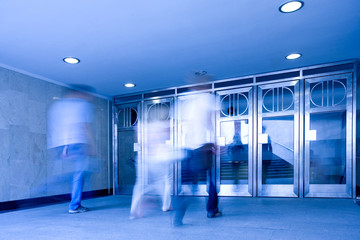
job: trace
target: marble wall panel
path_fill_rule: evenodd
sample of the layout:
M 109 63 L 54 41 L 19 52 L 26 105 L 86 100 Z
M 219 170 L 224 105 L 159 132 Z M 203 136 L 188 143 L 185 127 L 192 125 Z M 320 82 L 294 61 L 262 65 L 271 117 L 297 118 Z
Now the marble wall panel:
M 0 202 L 70 193 L 72 176 L 67 171 L 67 165 L 62 159 L 58 159 L 47 149 L 46 138 L 47 112 L 52 103 L 61 98 L 68 89 L 62 86 L 44 81 L 0 67 L 0 142 L 1 146 L 0 157 L 0 174 L 1 178 L 0 185 Z M 94 103 L 95 109 L 94 132 L 97 155 L 94 166 L 94 171 L 85 186 L 87 191 L 103 189 L 108 187 L 108 146 L 109 142 L 108 133 L 109 126 L 108 121 L 108 100 L 96 97 Z
M 37 133 L 46 134 L 47 118 L 47 110 L 45 102 L 41 102 L 32 100 L 28 100 L 28 120 L 27 124 L 31 133 Z
M 0 155 L 0 162 L 1 166 L 3 166 L 3 164 L 8 163 L 10 162 L 11 140 L 10 131 L 9 131 L 5 129 L 0 129 L 0 144 L 1 148 Z M 3 167 L 0 167 L 0 168 L 4 168 Z M 0 176 L 2 176 L 1 174 Z
M 26 126 L 22 125 L 10 125 L 9 131 L 10 133 L 10 161 L 29 160 L 30 155 L 29 153 L 30 139 L 29 128 Z
M 29 83 L 28 95 L 28 99 L 36 102 L 47 103 L 45 102 L 49 99 L 48 98 L 47 92 L 50 87 L 50 84 L 47 82 L 43 81 L 39 81 L 39 80 L 35 78 L 30 77 L 27 79 Z
M 27 93 L 12 90 L 8 90 L 6 93 L 6 101 L 9 103 L 5 106 L 8 108 L 4 110 L 7 114 L 8 122 L 10 125 L 16 125 L 20 126 L 22 125 L 26 125 L 29 120 L 29 114 L 28 107 L 29 109 L 29 104 L 27 96 L 28 96 Z
M 42 168 L 46 171 L 46 167 L 47 161 L 46 156 L 47 158 L 46 139 L 46 134 L 36 133 L 31 132 L 29 135 L 29 149 L 30 159 L 32 162 L 32 164 L 38 166 Z
M 8 91 L 9 87 L 9 70 L 5 69 L 0 67 L 0 129 L 8 129 L 9 125 L 7 117 L 8 113 L 7 111 L 9 108 L 9 101 L 5 100 L 7 99 L 6 91 Z
M 47 88 L 46 93 L 42 93 L 45 95 L 46 95 L 46 103 L 47 107 L 50 107 L 51 104 L 58 99 L 60 99 L 65 94 L 66 88 L 52 83 L 47 83 Z
M 32 174 L 32 170 L 31 163 L 27 160 L 11 160 L 9 166 L 8 177 L 7 175 L 8 181 L 8 186 L 10 195 L 8 201 L 16 200 L 21 199 L 25 199 L 30 198 L 30 194 L 31 184 L 29 184 L 31 181 Z
M 8 182 L 6 178 L 3 178 L 2 181 L 2 183 L 0 185 L 0 202 L 4 202 L 8 200 L 8 196 L 11 195 L 7 192 L 11 190 L 10 189 L 8 186 Z M 4 168 L 0 169 L 0 173 L 3 177 L 4 175 L 5 174 L 7 173 L 4 171 L 5 165 Z
M 29 91 L 29 87 L 32 77 L 29 76 L 18 72 L 12 71 L 10 69 L 9 74 L 9 89 L 15 91 L 23 93 L 28 95 Z
M 0 202 L 5 200 L 8 199 L 10 189 L 8 186 L 8 178 L 7 178 L 10 166 L 9 167 L 10 161 L 10 135 L 9 131 L 2 129 L 0 129 L 0 144 L 1 148 L 0 155 Z
M 0 129 L 8 129 L 9 127 L 8 111 L 9 107 L 9 102 L 7 98 L 7 95 L 2 91 L 0 91 Z M 1 86 L 0 88 L 1 90 Z
M 9 87 L 9 77 L 10 71 L 8 69 L 2 68 L 0 66 L 0 93 L 8 89 Z

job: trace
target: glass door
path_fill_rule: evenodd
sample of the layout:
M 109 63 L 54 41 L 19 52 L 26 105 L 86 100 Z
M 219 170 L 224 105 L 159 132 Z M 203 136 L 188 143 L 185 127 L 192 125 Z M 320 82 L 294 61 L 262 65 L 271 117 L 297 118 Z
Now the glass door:
M 252 88 L 245 88 L 227 91 L 222 91 L 217 93 L 217 102 L 218 106 L 217 117 L 217 145 L 218 145 L 216 166 L 217 186 L 220 189 L 219 196 L 252 196 L 252 179 L 253 173 L 252 152 L 252 133 L 253 129 L 252 112 Z
M 149 189 L 164 189 L 165 194 L 173 194 L 173 185 L 174 168 L 173 163 L 175 159 L 173 155 L 174 135 L 173 98 L 169 98 L 167 99 L 160 99 L 145 101 L 144 106 L 143 124 L 144 126 L 142 136 L 143 134 L 142 160 L 139 175 L 142 179 L 144 185 Z
M 352 111 L 352 74 L 344 74 L 342 75 L 305 79 L 305 176 L 304 193 L 305 197 L 352 197 L 351 160 Z
M 115 171 L 114 173 L 115 177 L 115 194 L 131 194 L 136 178 L 136 162 L 138 157 L 139 145 L 139 133 L 138 131 L 139 127 L 140 107 L 140 103 L 132 103 L 130 104 L 120 105 L 115 107 L 115 129 L 117 144 L 116 142 L 117 152 L 115 149 L 117 156 L 114 167 Z
M 257 114 L 258 118 L 257 139 L 257 196 L 286 197 L 298 197 L 298 174 L 299 166 L 298 162 L 299 144 L 299 81 L 291 81 L 291 82 L 263 85 L 258 87 L 258 101 Z

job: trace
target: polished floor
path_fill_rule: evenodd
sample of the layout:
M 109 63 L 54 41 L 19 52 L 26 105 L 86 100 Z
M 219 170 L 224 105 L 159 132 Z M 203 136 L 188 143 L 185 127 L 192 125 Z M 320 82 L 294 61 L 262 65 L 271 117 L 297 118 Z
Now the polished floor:
M 92 210 L 81 214 L 67 214 L 67 203 L 15 211 L 0 213 L 0 240 L 15 240 L 84 239 L 88 240 L 123 239 L 143 240 L 168 239 L 200 240 L 207 239 L 223 240 L 228 239 L 272 239 L 276 240 L 283 239 L 329 239 L 360 239 L 360 207 L 349 199 L 301 199 L 279 198 L 246 198 L 226 197 L 220 198 L 220 205 L 224 215 L 218 218 L 210 219 L 206 217 L 204 198 L 192 198 L 192 202 L 184 218 L 184 225 L 180 227 L 172 227 L 171 222 L 172 212 L 161 212 L 157 202 L 150 198 L 145 205 L 144 218 L 129 220 L 131 196 L 109 196 L 82 201 L 84 205 Z

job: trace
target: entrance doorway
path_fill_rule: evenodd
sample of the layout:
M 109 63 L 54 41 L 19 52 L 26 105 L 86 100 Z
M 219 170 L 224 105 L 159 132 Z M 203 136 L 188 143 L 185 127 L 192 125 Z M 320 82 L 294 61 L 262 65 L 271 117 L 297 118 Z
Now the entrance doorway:
M 352 138 L 352 74 L 344 74 L 342 75 L 305 79 L 305 176 L 304 181 L 305 191 L 304 193 L 305 197 L 352 197 L 352 160 L 351 148 Z
M 162 144 L 176 153 L 169 169 L 172 194 L 181 195 L 206 196 L 210 180 L 215 182 L 219 196 L 276 197 L 321 197 L 350 198 L 354 197 L 354 154 L 356 140 L 354 130 L 355 122 L 354 93 L 355 80 L 351 69 L 352 63 L 335 68 L 303 69 L 298 71 L 299 75 L 279 74 L 272 75 L 273 81 L 262 76 L 204 85 L 203 90 L 189 91 L 188 87 L 179 88 L 175 91 L 165 90 L 159 98 L 153 94 L 148 95 L 144 94 L 129 98 L 129 102 L 119 102 L 114 108 L 114 173 L 115 193 L 120 194 L 131 193 L 137 176 L 141 176 L 142 184 L 151 184 L 149 152 L 151 148 L 152 137 L 151 133 L 153 121 L 161 120 L 165 135 Z M 213 117 L 216 133 L 208 138 L 217 143 L 217 149 L 211 174 L 205 171 L 196 179 L 191 179 L 185 161 L 178 161 L 183 157 L 186 144 L 186 105 L 189 98 L 195 97 L 200 92 L 216 95 L 216 113 Z M 278 81 L 274 76 L 286 76 Z M 333 74 L 324 73 L 333 69 Z
M 219 109 L 217 116 L 217 143 L 219 147 L 216 162 L 216 181 L 220 196 L 254 196 L 277 197 L 333 197 L 352 198 L 352 192 L 352 149 L 352 74 L 346 74 L 269 84 L 259 85 L 255 87 L 241 88 L 216 92 Z

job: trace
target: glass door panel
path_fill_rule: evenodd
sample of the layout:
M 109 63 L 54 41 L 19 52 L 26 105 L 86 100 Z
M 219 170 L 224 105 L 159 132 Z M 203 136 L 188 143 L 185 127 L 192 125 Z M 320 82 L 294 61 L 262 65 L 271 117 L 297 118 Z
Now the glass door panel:
M 262 119 L 262 131 L 268 135 L 267 143 L 262 143 L 262 185 L 273 184 L 279 184 L 294 185 L 294 116 L 267 117 Z
M 222 91 L 217 93 L 218 105 L 217 124 L 217 143 L 218 147 L 217 156 L 217 185 L 220 189 L 219 196 L 252 196 L 252 175 L 253 164 L 252 157 L 252 88 L 243 88 L 227 91 Z
M 306 80 L 305 85 L 305 194 L 306 197 L 352 197 L 351 162 L 351 136 L 352 132 L 351 127 L 352 122 L 351 85 L 351 74 L 345 74 L 343 75 L 315 78 Z
M 298 196 L 298 176 L 299 130 L 299 84 L 298 81 L 260 86 L 258 88 L 258 134 L 257 139 L 258 145 L 257 150 L 258 154 L 257 183 L 258 196 L 263 196 L 294 197 Z
M 339 112 L 315 113 L 310 115 L 310 129 L 316 130 L 316 141 L 310 141 L 310 184 L 346 184 L 346 131 L 345 133 L 346 125 L 346 111 L 337 111 Z
M 248 120 L 239 120 L 237 121 L 233 121 L 221 122 L 220 127 L 221 136 L 225 141 L 225 145 L 219 147 L 220 149 L 219 155 L 220 157 L 220 191 L 219 195 L 234 196 L 250 196 L 249 185 L 249 134 L 249 125 Z
M 115 123 L 117 131 L 117 161 L 115 161 L 115 194 L 131 194 L 136 178 L 136 162 L 138 157 L 138 153 L 136 147 L 139 143 L 138 130 L 139 123 L 138 119 L 140 116 L 139 112 L 140 107 L 140 103 L 133 103 L 135 104 L 120 105 L 115 108 Z

